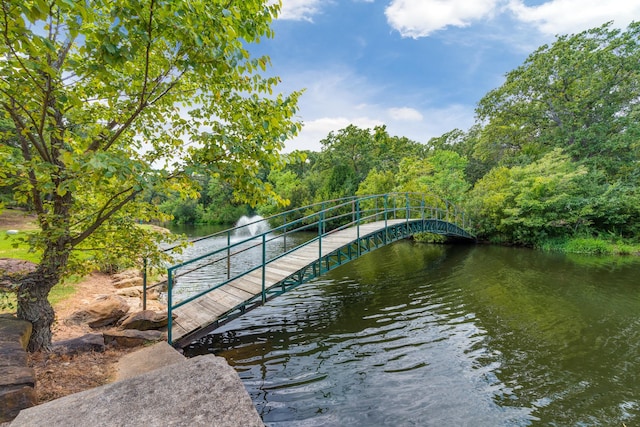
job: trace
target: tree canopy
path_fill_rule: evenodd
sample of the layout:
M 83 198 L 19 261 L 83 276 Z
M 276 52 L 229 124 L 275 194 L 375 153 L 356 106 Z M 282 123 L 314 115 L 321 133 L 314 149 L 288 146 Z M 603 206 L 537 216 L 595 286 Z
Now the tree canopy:
M 610 179 L 629 178 L 629 166 L 639 160 L 640 116 L 640 23 L 635 22 L 625 30 L 612 28 L 611 23 L 573 35 L 560 35 L 552 45 L 544 45 L 531 54 L 523 65 L 508 73 L 502 86 L 489 92 L 479 103 L 476 114 L 484 125 L 481 141 L 475 148 L 480 157 L 498 159 L 505 165 L 521 164 L 533 161 L 556 148 L 562 148 L 573 160 L 603 171 Z
M 157 243 L 163 236 L 133 225 L 136 221 L 167 217 L 142 197 L 146 193 L 165 193 L 171 191 L 183 198 L 197 196 L 198 184 L 192 177 L 200 174 L 222 179 L 233 187 L 235 198 L 254 204 L 268 198 L 282 203 L 282 199 L 260 175 L 266 169 L 284 167 L 285 160 L 279 153 L 287 139 L 296 133 L 300 126 L 294 119 L 299 92 L 286 95 L 273 93 L 279 78 L 261 76 L 269 64 L 269 57 L 251 58 L 246 45 L 274 35 L 269 25 L 280 9 L 279 3 L 250 0 L 235 2 L 215 0 L 181 2 L 156 0 L 74 2 L 62 0 L 3 0 L 0 18 L 1 24 L 0 107 L 6 120 L 0 145 L 0 187 L 10 186 L 17 201 L 29 204 L 37 214 L 41 231 L 32 236 L 31 244 L 43 252 L 38 269 L 21 280 L 18 295 L 18 316 L 35 324 L 29 348 L 35 350 L 50 345 L 53 312 L 46 298 L 50 288 L 75 267 L 89 267 L 106 247 L 131 259 L 157 253 Z

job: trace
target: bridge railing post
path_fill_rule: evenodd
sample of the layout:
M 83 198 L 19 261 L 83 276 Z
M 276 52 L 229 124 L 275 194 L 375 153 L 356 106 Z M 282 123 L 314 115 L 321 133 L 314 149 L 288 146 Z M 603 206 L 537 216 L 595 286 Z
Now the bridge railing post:
M 387 227 L 388 215 L 388 194 L 385 194 L 384 197 L 383 201 L 384 205 L 383 207 L 384 209 L 384 214 L 385 228 Z
M 361 254 L 360 237 L 360 202 L 358 199 L 356 202 L 356 219 L 357 239 L 357 254 L 358 258 Z
M 168 344 L 172 344 L 172 329 L 173 319 L 172 312 L 173 300 L 172 296 L 173 286 L 173 270 L 169 268 L 167 271 L 167 307 L 168 313 L 167 336 Z
M 378 221 L 379 209 L 378 201 L 378 197 L 376 197 L 375 200 L 375 217 L 374 221 Z
M 266 301 L 266 289 L 265 291 L 266 283 L 266 233 L 263 233 L 262 236 L 262 281 L 261 279 L 262 285 L 261 293 L 262 295 L 262 303 L 264 304 Z
M 147 284 L 148 286 L 147 279 L 148 281 L 147 272 L 147 265 L 148 261 L 146 256 L 145 255 L 143 262 L 143 296 L 142 309 L 146 311 L 147 301 Z
M 227 280 L 231 279 L 230 278 L 231 272 L 231 252 L 230 254 L 231 246 L 231 232 L 227 231 L 227 257 L 226 255 L 227 262 Z
M 409 193 L 405 193 L 405 202 L 406 216 L 406 220 L 408 224 L 410 217 L 410 204 Z
M 283 252 L 287 253 L 287 216 L 285 212 L 284 216 L 283 227 L 283 242 L 284 250 Z
M 321 205 L 321 210 L 319 214 L 318 227 L 318 249 L 319 253 L 318 255 L 318 259 L 320 263 L 320 270 L 321 270 L 322 248 L 322 239 L 324 224 L 324 204 Z
M 397 205 L 396 197 L 394 197 L 393 200 L 393 218 L 395 221 L 396 217 Z
M 351 205 L 352 203 L 352 222 L 355 222 L 356 220 L 356 205 L 357 201 L 356 200 L 352 200 Z

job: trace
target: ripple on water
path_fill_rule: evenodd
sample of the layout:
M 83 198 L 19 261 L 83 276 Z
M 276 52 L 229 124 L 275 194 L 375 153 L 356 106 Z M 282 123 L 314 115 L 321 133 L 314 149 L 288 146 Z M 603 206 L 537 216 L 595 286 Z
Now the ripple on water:
M 594 424 L 613 414 L 616 420 L 633 420 L 640 410 L 637 386 L 640 343 L 637 299 L 625 299 L 627 288 L 612 293 L 624 310 L 616 311 L 601 308 L 609 301 L 590 288 L 594 296 L 582 293 L 581 288 L 560 287 L 546 277 L 547 258 L 537 266 L 528 254 L 517 253 L 514 259 L 496 260 L 492 250 L 453 252 L 450 260 L 439 251 L 420 252 L 414 245 L 402 242 L 389 248 L 382 248 L 282 297 L 227 325 L 224 332 L 234 335 L 220 353 L 237 368 L 267 426 L 430 426 L 453 425 L 493 426 L 562 425 L 571 418 Z M 620 393 L 616 402 L 606 397 L 611 392 Z M 620 363 L 608 364 L 594 352 Z M 574 408 L 582 408 L 584 413 L 576 417 Z M 578 269 L 571 273 L 587 280 Z M 568 267 L 561 263 L 562 275 Z

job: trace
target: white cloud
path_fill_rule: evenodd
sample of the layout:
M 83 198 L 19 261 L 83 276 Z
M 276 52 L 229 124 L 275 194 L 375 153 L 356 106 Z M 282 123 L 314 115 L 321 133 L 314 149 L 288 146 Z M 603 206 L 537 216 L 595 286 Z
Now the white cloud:
M 299 117 L 303 122 L 303 128 L 297 137 L 286 143 L 285 151 L 302 150 L 320 151 L 321 147 L 320 141 L 331 132 L 335 132 L 352 124 L 361 128 L 371 128 L 385 124 L 390 135 L 406 137 L 425 144 L 432 137 L 439 136 L 455 128 L 466 130 L 474 123 L 474 105 L 446 105 L 440 106 L 408 105 L 402 101 L 403 107 L 395 107 L 400 102 L 396 99 L 389 99 L 383 95 L 384 88 L 371 84 L 345 67 L 336 67 L 317 71 L 302 71 L 288 70 L 281 73 L 283 85 L 280 89 L 286 92 L 290 88 L 307 88 L 299 101 Z
M 537 6 L 527 6 L 520 0 L 512 0 L 508 6 L 519 20 L 535 25 L 542 32 L 551 35 L 573 33 L 577 33 L 587 29 L 597 27 L 613 19 L 615 27 L 625 27 L 640 15 L 640 0 L 553 0 Z
M 402 121 L 422 121 L 423 115 L 417 110 L 413 108 L 405 107 L 400 108 L 390 108 L 387 110 L 391 118 L 395 120 Z
M 294 140 L 289 142 L 285 151 L 304 150 L 320 151 L 321 147 L 320 141 L 325 138 L 331 132 L 335 132 L 345 128 L 351 124 L 363 129 L 372 128 L 384 124 L 382 121 L 363 116 L 361 117 L 354 117 L 336 116 L 334 117 L 321 117 L 305 121 L 302 131 Z
M 320 12 L 322 3 L 326 3 L 326 0 L 282 0 L 282 7 L 278 19 L 292 20 L 296 20 L 300 21 L 304 20 L 308 21 L 312 21 L 312 16 Z
M 450 26 L 465 27 L 475 20 L 481 19 L 491 15 L 495 9 L 498 0 L 392 0 L 390 4 L 385 11 L 388 23 L 404 37 L 418 38 L 427 36 L 435 31 Z

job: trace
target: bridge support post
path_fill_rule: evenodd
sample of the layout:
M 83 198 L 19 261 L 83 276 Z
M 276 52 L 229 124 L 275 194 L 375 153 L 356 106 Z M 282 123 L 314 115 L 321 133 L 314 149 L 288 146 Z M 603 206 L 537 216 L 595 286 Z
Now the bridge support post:
M 284 219 L 284 223 L 283 238 L 284 252 L 287 252 L 287 240 L 286 242 L 287 234 L 287 225 L 286 227 L 287 221 L 287 216 L 285 212 Z
M 318 247 L 319 255 L 318 253 L 319 265 L 319 274 L 322 274 L 322 265 L 321 261 L 322 257 L 322 239 L 324 224 L 324 202 L 321 206 L 321 211 L 319 215 L 318 226 Z
M 262 285 L 262 292 L 261 290 L 262 298 L 261 297 L 263 305 L 266 301 L 266 291 L 265 287 L 266 281 L 266 235 L 264 232 L 262 235 L 262 281 L 261 279 Z
M 146 255 L 143 261 L 143 294 L 142 309 L 146 311 L 147 301 L 147 258 Z
M 360 207 L 359 200 L 357 200 L 356 203 L 356 217 L 357 237 L 358 247 L 357 251 L 357 255 L 359 258 L 361 254 L 360 241 Z
M 172 344 L 172 326 L 173 322 L 172 313 L 173 300 L 172 296 L 173 284 L 173 271 L 170 267 L 167 271 L 167 307 L 168 313 L 167 336 L 167 340 L 169 344 Z

